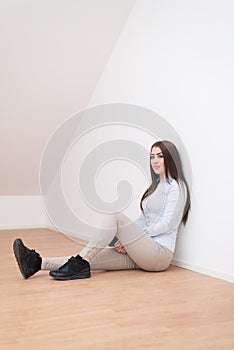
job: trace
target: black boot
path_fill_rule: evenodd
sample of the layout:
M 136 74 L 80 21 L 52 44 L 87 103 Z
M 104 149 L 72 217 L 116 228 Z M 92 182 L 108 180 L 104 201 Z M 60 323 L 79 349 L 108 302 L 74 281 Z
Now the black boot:
M 22 240 L 18 238 L 14 241 L 13 245 L 13 249 L 15 256 L 17 262 L 21 273 L 25 279 L 26 279 L 33 275 L 41 269 L 41 265 L 42 259 L 38 253 L 34 250 L 29 249 L 23 244 Z
M 78 254 L 76 257 L 72 257 L 63 265 L 57 270 L 50 271 L 50 276 L 57 280 L 70 280 L 88 278 L 90 277 L 90 266 L 89 262 L 85 260 L 81 257 Z

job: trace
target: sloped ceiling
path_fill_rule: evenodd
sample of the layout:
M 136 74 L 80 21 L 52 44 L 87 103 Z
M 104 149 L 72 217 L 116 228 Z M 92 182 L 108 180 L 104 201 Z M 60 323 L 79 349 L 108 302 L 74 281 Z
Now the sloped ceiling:
M 39 168 L 42 152 L 50 136 L 62 121 L 85 108 L 122 29 L 134 4 L 135 0 L 1 0 L 0 5 L 0 20 L 1 24 L 0 37 L 1 44 L 0 87 L 1 92 L 0 119 L 1 124 L 0 133 L 1 146 L 0 151 L 1 170 L 0 175 L 0 195 L 32 195 L 40 193 L 39 184 Z

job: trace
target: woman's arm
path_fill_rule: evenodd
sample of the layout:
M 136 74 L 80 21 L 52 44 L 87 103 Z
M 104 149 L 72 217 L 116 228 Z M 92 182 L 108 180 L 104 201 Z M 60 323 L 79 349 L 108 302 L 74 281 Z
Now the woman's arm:
M 156 223 L 151 224 L 147 232 L 152 236 L 157 236 L 164 233 L 170 233 L 174 229 L 179 226 L 182 219 L 186 197 L 186 193 L 184 187 L 182 188 L 178 183 L 174 182 L 169 189 L 165 200 L 164 207 Z

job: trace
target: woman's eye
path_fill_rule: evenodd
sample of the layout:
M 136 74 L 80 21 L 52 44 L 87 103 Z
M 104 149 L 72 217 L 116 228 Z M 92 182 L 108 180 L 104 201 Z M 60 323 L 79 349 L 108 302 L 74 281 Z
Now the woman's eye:
M 154 156 L 152 155 L 150 155 L 150 159 L 154 159 Z

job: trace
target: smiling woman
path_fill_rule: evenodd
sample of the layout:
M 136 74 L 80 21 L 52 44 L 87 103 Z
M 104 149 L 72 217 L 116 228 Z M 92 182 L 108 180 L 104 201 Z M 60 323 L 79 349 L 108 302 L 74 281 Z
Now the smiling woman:
M 102 229 L 97 230 L 97 234 L 81 251 L 76 257 L 43 258 L 34 250 L 28 249 L 23 243 L 21 239 L 16 239 L 13 246 L 16 259 L 23 277 L 28 278 L 40 270 L 50 270 L 50 276 L 57 280 L 67 280 L 89 278 L 91 270 L 106 270 L 139 269 L 150 271 L 162 271 L 168 268 L 173 258 L 180 222 L 186 223 L 190 206 L 190 200 L 189 189 L 183 173 L 179 154 L 174 144 L 169 141 L 160 141 L 152 144 L 150 156 L 150 166 L 152 183 L 143 195 L 141 202 L 142 213 L 137 220 L 131 221 L 127 216 L 120 212 L 104 216 Z M 107 245 L 116 237 L 117 241 L 112 249 Z

